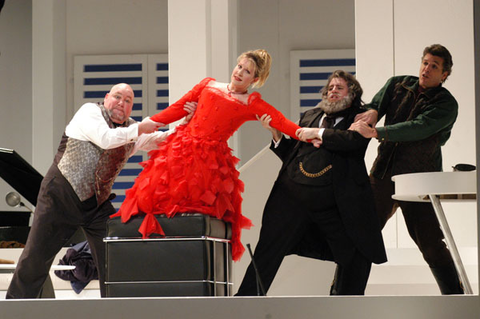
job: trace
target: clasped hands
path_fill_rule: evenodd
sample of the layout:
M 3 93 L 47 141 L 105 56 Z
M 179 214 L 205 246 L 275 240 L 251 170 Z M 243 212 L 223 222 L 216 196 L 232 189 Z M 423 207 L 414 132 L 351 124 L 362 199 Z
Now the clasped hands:
M 306 142 L 310 142 L 317 148 L 321 146 L 321 141 L 318 137 L 318 129 L 310 128 L 301 128 L 296 131 L 296 136 L 301 140 Z M 268 130 L 272 133 L 272 137 L 277 143 L 281 139 L 282 133 L 278 130 L 270 126 L 271 116 L 267 114 L 263 114 L 262 116 L 257 118 L 261 123 L 264 128 Z M 316 134 L 314 131 L 312 130 L 316 130 Z
M 371 109 L 367 111 L 356 115 L 354 122 L 347 130 L 356 131 L 364 137 L 367 138 L 377 137 L 377 132 L 374 127 L 378 118 L 378 111 Z M 318 148 L 322 145 L 322 141 L 319 135 L 320 128 L 301 127 L 295 132 L 298 139 L 304 142 L 309 142 Z M 272 138 L 276 141 L 280 140 L 282 133 L 276 129 L 270 126 L 271 117 L 267 114 L 265 114 L 257 118 L 261 123 L 263 127 L 272 132 Z
M 139 123 L 138 130 L 138 135 L 140 135 L 146 133 L 152 133 L 158 131 L 158 129 L 166 125 L 164 123 L 156 122 L 152 120 L 148 117 L 147 117 L 143 119 L 141 123 Z M 184 110 L 188 113 L 180 124 L 181 125 L 186 124 L 190 121 L 194 114 L 197 107 L 198 102 L 186 102 L 184 106 Z
M 302 128 L 296 130 L 296 135 L 299 139 L 300 140 L 304 142 L 308 142 L 312 143 L 314 147 L 318 148 L 322 145 L 322 140 L 320 138 L 319 133 L 320 129 L 318 128 L 302 127 Z
M 371 109 L 367 111 L 356 115 L 354 121 L 348 129 L 348 130 L 357 132 L 365 138 L 375 138 L 378 136 L 375 128 L 374 127 L 377 121 L 378 117 L 378 111 Z M 301 128 L 297 130 L 296 134 L 299 139 L 305 142 L 311 142 L 314 146 L 318 148 L 323 143 L 320 139 L 319 132 L 320 128 Z
M 377 132 L 374 127 L 377 121 L 378 117 L 378 111 L 371 109 L 365 112 L 357 114 L 354 121 L 348 129 L 348 130 L 357 132 L 366 138 L 377 138 Z M 296 131 L 297 137 L 301 140 L 305 142 L 311 142 L 314 146 L 318 148 L 322 143 L 319 134 L 319 128 L 301 128 Z
M 375 124 L 377 123 L 378 117 L 378 111 L 371 109 L 367 111 L 356 115 L 354 121 L 351 125 L 348 130 L 356 131 L 364 137 L 367 138 L 377 138 L 377 132 L 375 128 Z

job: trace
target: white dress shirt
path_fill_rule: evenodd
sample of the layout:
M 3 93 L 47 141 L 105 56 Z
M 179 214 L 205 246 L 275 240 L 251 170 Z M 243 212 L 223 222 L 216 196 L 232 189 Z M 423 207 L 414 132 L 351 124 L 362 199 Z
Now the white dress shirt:
M 94 103 L 86 103 L 79 109 L 65 129 L 65 133 L 69 137 L 84 141 L 89 141 L 103 149 L 112 149 L 124 145 L 128 143 L 135 142 L 135 146 L 130 155 L 141 149 L 147 151 L 157 148 L 158 143 L 165 139 L 173 130 L 165 132 L 160 131 L 149 134 L 142 134 L 138 137 L 138 122 L 127 127 L 118 127 L 114 129 L 110 128 L 105 120 L 99 107 Z

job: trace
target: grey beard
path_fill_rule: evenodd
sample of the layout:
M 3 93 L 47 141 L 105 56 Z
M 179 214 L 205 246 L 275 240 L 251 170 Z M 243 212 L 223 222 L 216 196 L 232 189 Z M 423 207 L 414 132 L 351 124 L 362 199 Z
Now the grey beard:
M 353 99 L 351 95 L 349 94 L 341 100 L 340 101 L 330 102 L 325 98 L 321 101 L 318 103 L 317 107 L 324 111 L 327 114 L 333 114 L 344 110 L 348 108 L 351 104 Z
M 117 117 L 118 116 L 113 115 L 113 111 L 111 109 L 107 109 L 105 108 L 107 113 L 112 121 L 115 125 L 122 125 L 117 123 L 113 120 L 120 121 L 122 121 L 123 124 L 125 122 L 125 120 Z

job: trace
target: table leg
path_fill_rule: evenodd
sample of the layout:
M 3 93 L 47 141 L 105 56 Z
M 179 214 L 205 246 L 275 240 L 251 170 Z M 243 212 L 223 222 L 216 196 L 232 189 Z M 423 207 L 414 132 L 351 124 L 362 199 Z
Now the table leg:
M 473 292 L 465 270 L 460 256 L 447 221 L 442 207 L 440 201 L 436 195 L 430 194 L 428 195 L 440 224 L 442 230 L 448 247 L 452 256 L 456 269 L 464 287 L 466 294 L 473 294 Z

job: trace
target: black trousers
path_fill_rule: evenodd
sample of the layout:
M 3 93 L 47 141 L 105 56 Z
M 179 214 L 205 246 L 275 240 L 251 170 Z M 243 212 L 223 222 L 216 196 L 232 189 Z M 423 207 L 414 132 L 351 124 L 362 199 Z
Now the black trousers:
M 359 253 L 346 232 L 336 206 L 332 186 L 314 187 L 296 184 L 292 183 L 284 173 L 276 183 L 265 206 L 259 240 L 255 249 L 254 258 L 261 280 L 266 291 L 268 291 L 285 256 L 291 253 L 301 242 L 305 233 L 311 230 L 313 222 L 317 230 L 328 244 L 329 248 L 338 267 L 331 290 L 331 294 L 358 295 L 364 294 L 372 263 Z M 236 295 L 241 296 L 257 295 L 257 287 L 255 270 L 251 262 Z
M 388 220 L 395 214 L 396 210 L 400 207 L 410 236 L 419 248 L 426 262 L 432 267 L 438 267 L 452 265 L 453 261 L 450 253 L 444 242 L 444 236 L 432 205 L 428 202 L 424 203 L 400 201 L 393 200 L 391 196 L 394 194 L 394 183 L 391 179 L 391 173 L 384 177 L 386 178 L 380 179 L 370 176 L 371 185 L 374 192 L 377 213 L 379 217 L 380 227 L 383 229 Z
M 18 264 L 6 295 L 6 299 L 38 298 L 42 290 L 43 285 L 49 274 L 49 270 L 54 260 L 55 256 L 76 231 L 78 227 L 82 228 L 89 243 L 99 276 L 101 295 L 105 296 L 104 272 L 105 258 L 105 250 L 103 240 L 106 233 L 106 221 L 115 211 L 109 200 L 97 208 L 95 197 L 81 203 L 68 182 L 59 171 L 56 165 L 52 165 L 42 182 L 34 215 L 33 223 L 24 249 L 19 259 Z
M 378 213 L 381 229 L 394 214 L 399 206 L 401 208 L 409 234 L 418 247 L 422 254 L 424 259 L 428 264 L 437 282 L 442 294 L 463 294 L 463 287 L 462 287 L 450 253 L 444 241 L 444 236 L 432 205 L 429 203 L 398 201 L 393 200 L 391 196 L 394 194 L 394 183 L 391 179 L 391 174 L 389 171 L 384 178 L 380 179 L 370 176 L 371 185 L 374 192 L 377 213 Z

